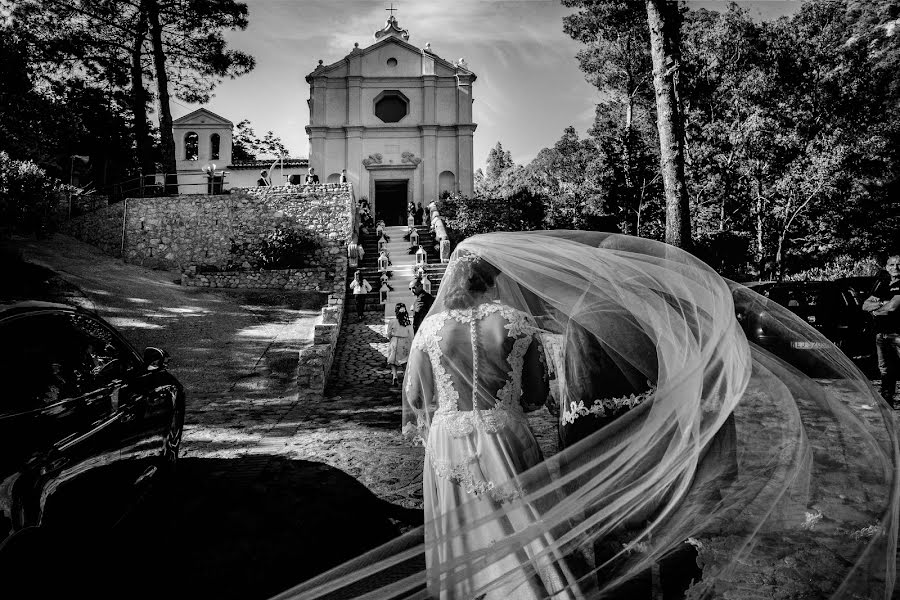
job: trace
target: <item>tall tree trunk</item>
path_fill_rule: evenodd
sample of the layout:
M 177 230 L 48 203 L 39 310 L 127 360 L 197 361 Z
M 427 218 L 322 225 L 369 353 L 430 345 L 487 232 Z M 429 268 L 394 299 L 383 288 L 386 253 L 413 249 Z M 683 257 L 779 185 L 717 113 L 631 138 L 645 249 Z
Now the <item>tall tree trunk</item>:
M 765 207 L 761 181 L 757 178 L 756 182 L 757 188 L 757 192 L 755 202 L 756 247 L 757 276 L 761 279 L 764 278 L 765 265 L 764 220 L 764 211 Z
M 134 120 L 134 131 L 137 163 L 144 176 L 152 175 L 155 171 L 155 166 L 151 158 L 150 151 L 151 145 L 147 125 L 146 101 L 147 97 L 143 81 L 142 51 L 147 31 L 147 14 L 143 2 L 139 8 L 138 21 L 134 31 L 132 50 L 131 76 L 132 80 L 132 112 Z
M 774 269 L 774 278 L 778 281 L 782 281 L 784 274 L 784 250 L 787 234 L 787 230 L 785 229 L 778 235 Z
M 676 78 L 680 61 L 680 16 L 678 4 L 667 0 L 646 0 L 647 17 L 649 25 L 654 82 L 657 110 L 657 121 L 660 143 L 660 163 L 666 201 L 666 243 L 688 249 L 691 245 L 691 230 L 689 204 L 684 171 L 684 135 L 681 112 L 676 89 Z
M 177 193 L 177 172 L 174 140 L 166 68 L 166 59 L 162 42 L 162 28 L 159 17 L 159 7 L 158 0 L 144 0 L 150 27 L 150 34 L 157 82 L 159 109 L 159 123 L 163 171 L 166 175 L 166 193 Z
M 633 156 L 632 158 L 633 121 L 634 101 L 631 82 L 629 78 L 625 119 L 625 123 L 622 142 L 623 146 L 622 154 L 624 166 L 624 174 L 625 184 L 628 195 L 631 199 L 630 202 L 634 202 L 637 191 L 633 183 Z M 637 236 L 640 226 L 639 221 L 630 223 L 630 234 Z M 637 210 L 639 216 L 640 210 L 640 203 Z M 639 204 L 641 199 L 637 199 Z

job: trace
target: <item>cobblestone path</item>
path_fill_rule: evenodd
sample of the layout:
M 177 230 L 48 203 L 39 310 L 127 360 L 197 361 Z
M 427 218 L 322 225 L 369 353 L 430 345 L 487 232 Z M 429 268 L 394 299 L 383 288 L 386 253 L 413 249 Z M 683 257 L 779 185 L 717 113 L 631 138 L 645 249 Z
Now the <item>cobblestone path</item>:
M 400 436 L 402 412 L 400 386 L 391 385 L 391 373 L 386 361 L 388 343 L 384 335 L 384 319 L 381 313 L 367 312 L 362 323 L 350 312 L 345 319 L 323 402 L 319 404 L 298 406 L 294 421 L 304 422 L 290 441 L 295 458 L 313 458 L 350 474 L 383 500 L 409 508 L 422 508 L 422 471 L 424 452 L 421 447 L 410 447 Z M 528 417 L 546 455 L 556 453 L 556 431 L 554 418 L 543 408 Z

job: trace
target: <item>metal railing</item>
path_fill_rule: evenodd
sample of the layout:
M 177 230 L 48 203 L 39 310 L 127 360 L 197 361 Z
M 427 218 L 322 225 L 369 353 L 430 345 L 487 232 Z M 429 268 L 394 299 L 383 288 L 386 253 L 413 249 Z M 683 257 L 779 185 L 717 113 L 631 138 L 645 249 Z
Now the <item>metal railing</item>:
M 120 202 L 126 198 L 137 198 L 170 196 L 182 194 L 223 194 L 227 188 L 227 171 L 217 171 L 211 174 L 201 173 L 194 171 L 181 171 L 174 174 L 168 173 L 157 173 L 138 176 L 105 186 L 100 186 L 89 191 L 89 194 L 109 196 L 110 203 Z M 198 177 L 203 180 L 197 181 Z

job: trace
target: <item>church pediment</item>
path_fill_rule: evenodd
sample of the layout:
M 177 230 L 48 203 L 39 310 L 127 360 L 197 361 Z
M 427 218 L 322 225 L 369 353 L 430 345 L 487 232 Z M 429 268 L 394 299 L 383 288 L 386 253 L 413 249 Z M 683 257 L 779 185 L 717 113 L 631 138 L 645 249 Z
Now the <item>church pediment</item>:
M 231 128 L 234 124 L 229 120 L 224 118 L 204 108 L 200 108 L 173 121 L 173 127 L 183 127 L 196 125 L 213 126 L 221 126 Z
M 342 59 L 329 65 L 320 64 L 316 69 L 307 76 L 307 82 L 315 77 L 338 78 L 347 77 L 350 73 L 348 66 L 351 61 L 361 59 L 364 64 L 370 63 L 371 59 L 389 52 L 398 63 L 406 61 L 414 62 L 417 66 L 416 76 L 423 74 L 435 75 L 445 77 L 451 77 L 461 72 L 471 74 L 466 65 L 459 66 L 458 62 L 452 62 L 442 58 L 430 50 L 430 44 L 423 50 L 411 44 L 399 35 L 386 35 L 378 39 L 375 43 L 365 48 L 355 47 L 352 52 Z M 389 67 L 385 69 L 379 68 L 374 73 L 370 68 L 361 74 L 364 76 L 394 76 Z M 423 73 L 423 62 L 433 65 L 433 71 Z

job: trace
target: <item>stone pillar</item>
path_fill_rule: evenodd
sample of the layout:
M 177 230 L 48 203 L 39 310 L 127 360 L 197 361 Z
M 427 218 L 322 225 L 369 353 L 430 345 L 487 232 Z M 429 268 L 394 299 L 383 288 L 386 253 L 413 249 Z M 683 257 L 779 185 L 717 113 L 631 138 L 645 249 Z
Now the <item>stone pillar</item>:
M 472 104 L 473 100 L 472 93 L 472 84 L 475 77 L 470 74 L 457 71 L 457 124 L 472 124 Z
M 347 78 L 347 124 L 353 126 L 361 125 L 361 90 L 362 76 L 351 76 Z
M 435 87 L 437 77 L 433 75 L 427 75 L 422 77 L 423 85 L 423 114 L 422 123 L 426 125 L 436 124 Z
M 422 200 L 424 206 L 437 199 L 438 174 L 437 167 L 437 125 L 424 125 L 419 127 L 422 138 L 422 162 L 423 196 Z
M 325 125 L 326 93 L 325 89 L 327 81 L 325 77 L 319 77 L 311 79 L 310 92 L 310 125 L 316 126 L 321 125 Z
M 475 124 L 457 126 L 458 156 L 458 182 L 459 190 L 463 195 L 472 196 L 474 189 L 474 164 L 473 137 L 476 126 Z
M 319 172 L 323 171 L 323 166 L 325 158 L 325 140 L 327 127 L 308 126 L 305 128 L 309 138 L 309 159 L 308 163 L 310 167 L 316 168 Z
M 368 173 L 362 164 L 363 154 L 362 134 L 364 127 L 358 126 L 348 126 L 344 128 L 345 136 L 345 167 L 347 170 L 348 180 L 353 186 L 357 199 L 363 196 L 368 196 Z M 370 198 L 370 206 L 372 206 L 372 199 Z

